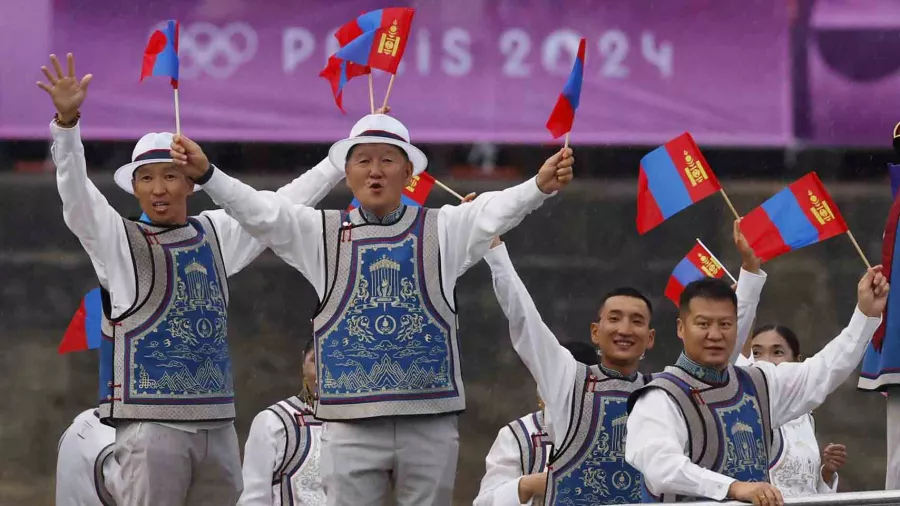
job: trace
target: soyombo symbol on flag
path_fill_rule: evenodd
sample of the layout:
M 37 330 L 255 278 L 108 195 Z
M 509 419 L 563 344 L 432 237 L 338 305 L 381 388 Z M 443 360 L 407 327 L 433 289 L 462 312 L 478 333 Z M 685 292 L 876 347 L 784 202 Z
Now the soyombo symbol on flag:
M 689 283 L 706 277 L 721 278 L 725 275 L 725 269 L 701 244 L 697 244 L 676 266 L 668 281 L 664 295 L 678 307 L 681 294 Z
M 383 70 L 392 74 L 396 73 L 409 39 L 411 25 L 415 11 L 410 8 L 391 8 L 372 11 L 361 16 L 355 21 L 358 27 L 362 32 L 355 36 L 334 55 L 339 58 L 362 65 Z M 344 38 L 352 37 L 357 31 L 351 24 L 342 27 L 339 42 Z
M 848 231 L 848 227 L 834 202 L 815 172 L 811 172 L 779 192 L 744 217 L 740 224 L 741 231 L 758 257 L 765 262 L 787 252 L 830 238 Z
M 638 185 L 637 229 L 640 234 L 644 234 L 678 212 L 720 190 L 721 186 L 690 134 L 686 132 L 644 156 L 641 161 Z

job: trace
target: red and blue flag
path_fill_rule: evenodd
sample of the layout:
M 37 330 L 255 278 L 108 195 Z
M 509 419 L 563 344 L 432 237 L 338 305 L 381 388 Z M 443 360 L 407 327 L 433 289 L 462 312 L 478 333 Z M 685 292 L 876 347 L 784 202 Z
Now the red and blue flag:
M 361 65 L 382 70 L 392 74 L 396 73 L 409 39 L 411 26 L 415 11 L 411 8 L 388 8 L 371 11 L 360 16 L 340 29 L 335 35 L 339 41 L 348 40 L 335 55 L 338 58 Z
M 342 94 L 344 86 L 353 78 L 370 73 L 371 68 L 350 62 L 347 62 L 333 55 L 329 57 L 326 67 L 318 75 L 328 80 L 331 86 L 334 97 L 335 103 L 340 110 L 345 113 L 342 104 Z
M 673 302 L 676 306 L 680 306 L 680 297 L 686 286 L 692 282 L 706 277 L 715 278 L 722 278 L 725 274 L 725 269 L 705 247 L 698 243 L 692 249 L 676 266 L 670 277 L 665 290 L 665 296 Z
M 572 70 L 556 103 L 546 123 L 546 127 L 555 139 L 571 131 L 573 125 L 575 113 L 579 105 L 583 79 L 586 41 L 583 37 L 579 44 L 576 58 Z
M 179 23 L 174 20 L 168 20 L 163 30 L 154 31 L 145 49 L 141 72 L 141 83 L 147 76 L 167 76 L 171 78 L 171 84 L 174 89 L 178 89 L 179 69 L 178 44 L 179 30 Z
M 101 343 L 101 314 L 102 308 L 100 288 L 95 288 L 85 295 L 68 326 L 58 348 L 59 354 L 100 348 Z
M 815 172 L 811 172 L 779 192 L 741 219 L 740 227 L 743 234 L 756 254 L 764 263 L 780 255 L 835 236 L 847 232 L 848 228 L 836 205 Z
M 706 160 L 689 133 L 685 132 L 649 153 L 642 158 L 639 171 L 638 190 L 637 228 L 639 233 L 643 234 L 657 226 L 667 219 L 689 206 L 720 190 L 721 186 Z
M 900 164 L 888 164 L 889 175 L 890 179 L 890 183 L 892 194 L 892 199 L 896 199 L 898 191 L 900 188 Z
M 405 205 L 416 207 L 423 207 L 435 183 L 435 179 L 427 172 L 423 172 L 417 176 L 414 176 L 410 184 L 404 188 L 401 198 L 401 202 Z M 348 207 L 348 211 L 360 206 L 358 199 L 354 198 Z

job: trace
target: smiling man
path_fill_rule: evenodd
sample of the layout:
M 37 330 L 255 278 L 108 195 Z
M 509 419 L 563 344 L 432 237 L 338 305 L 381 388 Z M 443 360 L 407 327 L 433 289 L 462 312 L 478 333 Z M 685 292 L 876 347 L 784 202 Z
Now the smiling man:
M 760 361 L 749 367 L 735 367 L 728 363 L 736 348 L 737 316 L 735 294 L 723 280 L 707 278 L 690 283 L 681 295 L 677 332 L 684 342 L 684 350 L 675 365 L 656 375 L 650 383 L 632 394 L 628 401 L 629 413 L 625 459 L 644 475 L 644 502 L 668 502 L 693 498 L 735 499 L 759 505 L 774 506 L 783 504 L 782 494 L 769 484 L 768 469 L 773 449 L 771 439 L 772 430 L 815 408 L 850 375 L 860 361 L 867 345 L 878 326 L 885 306 L 889 287 L 879 265 L 868 270 L 858 284 L 858 304 L 847 327 L 819 353 L 801 363 L 783 363 L 778 366 Z
M 586 506 L 640 502 L 642 491 L 642 476 L 625 459 L 626 423 L 626 403 L 629 395 L 646 384 L 652 377 L 639 373 L 638 369 L 646 351 L 653 347 L 656 334 L 651 322 L 653 309 L 649 299 L 638 290 L 628 287 L 614 289 L 601 297 L 595 319 L 590 325 L 590 336 L 600 355 L 600 364 L 580 364 L 559 342 L 541 318 L 524 284 L 514 269 L 505 247 L 498 239 L 485 258 L 492 271 L 495 294 L 509 321 L 510 336 L 514 348 L 536 380 L 546 407 L 546 429 L 554 448 L 546 490 L 547 503 Z M 748 338 L 765 275 L 760 273 L 759 261 L 735 226 L 735 243 L 743 261 L 737 289 L 741 316 L 737 323 L 741 340 Z M 527 482 L 519 481 L 519 498 L 520 504 L 529 504 L 531 497 Z M 726 355 L 725 364 L 732 358 Z
M 53 70 L 41 67 L 49 83 L 37 84 L 50 95 L 57 112 L 50 126 L 54 141 L 52 148 L 65 223 L 78 238 L 90 258 L 101 286 L 104 309 L 100 365 L 100 419 L 115 428 L 115 451 L 122 487 L 114 492 L 116 504 L 134 506 L 234 505 L 242 490 L 239 448 L 234 427 L 234 390 L 227 338 L 228 277 L 237 273 L 265 249 L 220 209 L 189 218 L 186 199 L 198 188 L 174 164 L 169 154 L 172 133 L 150 133 L 138 140 L 131 162 L 116 170 L 115 181 L 122 190 L 135 195 L 144 214 L 140 220 L 123 219 L 87 177 L 86 162 L 80 135 L 80 108 L 85 99 L 91 75 L 76 80 L 73 55 L 69 54 L 66 74 L 55 56 L 51 56 Z M 327 160 L 278 192 L 300 203 L 313 205 L 343 177 Z
M 320 211 L 293 204 L 272 192 L 259 192 L 209 165 L 201 149 L 187 138 L 175 138 L 171 155 L 191 179 L 205 181 L 204 190 L 251 233 L 304 275 L 314 288 L 320 301 L 313 320 L 319 383 L 316 417 L 327 422 L 322 438 L 322 473 L 328 504 L 353 506 L 382 504 L 393 488 L 399 506 L 451 504 L 458 452 L 458 414 L 466 408 L 457 337 L 456 280 L 485 255 L 494 236 L 509 230 L 572 180 L 572 149 L 561 150 L 549 158 L 530 180 L 499 192 L 487 192 L 467 204 L 430 209 L 402 205 L 402 191 L 428 166 L 425 154 L 410 142 L 409 132 L 401 122 L 384 114 L 372 114 L 356 122 L 349 137 L 334 144 L 328 153 L 333 165 L 345 168 L 348 185 L 361 205 L 352 211 Z

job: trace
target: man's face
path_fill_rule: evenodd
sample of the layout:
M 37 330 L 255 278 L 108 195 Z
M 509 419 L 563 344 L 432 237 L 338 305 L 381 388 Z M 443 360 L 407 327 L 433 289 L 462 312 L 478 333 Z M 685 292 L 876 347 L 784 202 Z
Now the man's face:
M 353 194 L 363 207 L 379 216 L 383 216 L 400 206 L 403 189 L 411 183 L 413 166 L 400 148 L 389 144 L 377 143 L 355 145 L 346 164 L 346 181 Z
M 315 396 L 317 392 L 317 376 L 315 356 L 316 356 L 315 351 L 311 351 L 305 355 L 303 366 L 303 374 L 307 387 Z
M 182 224 L 187 221 L 187 197 L 193 193 L 194 183 L 170 162 L 159 162 L 140 166 L 135 171 L 133 177 L 133 189 L 143 211 L 154 223 L 170 225 Z
M 646 350 L 652 348 L 655 338 L 655 330 L 650 328 L 650 312 L 646 303 L 641 299 L 634 297 L 621 295 L 608 298 L 600 309 L 599 320 L 591 324 L 591 340 L 601 351 L 602 359 L 613 365 L 630 367 L 636 365 Z
M 685 354 L 692 360 L 703 366 L 719 370 L 727 367 L 735 345 L 737 321 L 736 308 L 731 300 L 718 300 L 696 297 L 690 300 L 688 309 L 682 313 L 677 321 L 677 329 L 678 335 L 684 342 Z

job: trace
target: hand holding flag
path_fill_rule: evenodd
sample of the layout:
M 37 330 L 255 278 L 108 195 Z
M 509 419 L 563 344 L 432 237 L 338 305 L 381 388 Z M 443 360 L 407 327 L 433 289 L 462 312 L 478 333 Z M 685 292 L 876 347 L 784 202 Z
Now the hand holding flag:
M 74 57 L 72 53 L 67 53 L 67 72 L 65 76 L 57 56 L 51 53 L 50 58 L 55 75 L 45 66 L 40 67 L 49 84 L 38 81 L 37 86 L 49 94 L 57 111 L 58 120 L 65 124 L 69 124 L 77 118 L 79 110 L 85 99 L 88 86 L 92 79 L 92 74 L 87 74 L 79 81 L 76 76 Z
M 564 147 L 545 161 L 537 174 L 536 181 L 539 188 L 544 194 L 550 194 L 565 188 L 573 178 L 574 156 L 572 148 Z
M 572 129 L 575 113 L 579 105 L 583 79 L 585 54 L 586 40 L 582 38 L 579 44 L 576 58 L 571 72 L 545 126 L 554 138 L 559 138 L 562 134 L 567 134 L 565 146 L 568 147 L 568 134 Z

